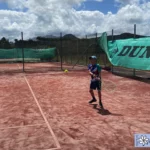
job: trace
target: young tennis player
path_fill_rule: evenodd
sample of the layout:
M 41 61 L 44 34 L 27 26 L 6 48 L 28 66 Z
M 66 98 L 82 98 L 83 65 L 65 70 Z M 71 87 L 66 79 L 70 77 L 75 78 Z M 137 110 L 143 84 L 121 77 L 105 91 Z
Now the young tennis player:
M 97 58 L 96 56 L 93 56 L 89 57 L 89 59 L 91 64 L 88 65 L 89 74 L 91 75 L 90 91 L 89 91 L 92 97 L 92 100 L 88 102 L 91 103 L 95 102 L 97 101 L 94 94 L 94 90 L 98 89 L 96 90 L 98 90 L 99 104 L 102 109 L 103 109 L 103 107 L 101 97 L 101 68 L 99 64 L 97 64 Z

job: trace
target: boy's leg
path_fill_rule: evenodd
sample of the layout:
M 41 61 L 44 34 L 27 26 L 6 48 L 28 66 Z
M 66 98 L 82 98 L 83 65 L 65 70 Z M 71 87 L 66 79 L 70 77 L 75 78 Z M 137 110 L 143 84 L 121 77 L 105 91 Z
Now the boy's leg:
M 102 99 L 101 90 L 101 81 L 98 81 L 97 83 L 97 87 L 99 100 L 99 104 L 102 109 L 103 109 Z
M 95 99 L 94 91 L 91 89 L 90 88 L 90 93 L 93 99 Z
M 103 110 L 103 107 L 101 95 L 101 90 L 98 90 L 99 103 L 99 104 Z
M 91 88 L 90 91 L 89 91 L 92 97 L 92 98 L 93 99 L 88 102 L 91 103 L 96 102 L 96 98 L 95 97 L 94 92 Z
M 101 90 L 98 90 L 98 95 L 100 101 L 101 99 Z

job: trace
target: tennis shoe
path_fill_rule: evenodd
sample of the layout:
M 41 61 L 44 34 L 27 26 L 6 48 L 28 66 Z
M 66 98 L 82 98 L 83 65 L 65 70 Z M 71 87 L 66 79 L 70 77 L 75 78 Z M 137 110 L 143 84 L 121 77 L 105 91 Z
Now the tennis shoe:
M 100 108 L 103 109 L 104 109 L 103 105 L 101 101 L 99 101 Z
M 96 99 L 93 99 L 89 101 L 90 104 L 97 101 Z

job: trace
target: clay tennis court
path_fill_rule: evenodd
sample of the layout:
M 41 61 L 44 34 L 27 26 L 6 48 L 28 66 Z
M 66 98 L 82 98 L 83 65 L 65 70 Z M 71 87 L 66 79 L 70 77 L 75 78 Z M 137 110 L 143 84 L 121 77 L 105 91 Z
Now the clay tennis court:
M 89 105 L 88 102 L 91 98 L 88 92 L 90 78 L 85 70 L 78 71 L 70 71 L 67 73 L 60 71 L 50 71 L 43 73 L 5 73 L 0 74 L 0 150 L 55 150 L 53 149 L 69 150 L 130 150 L 134 149 L 134 133 L 150 133 L 150 80 L 137 80 L 114 75 L 106 71 L 102 71 L 102 78 L 103 82 L 102 87 L 102 95 L 105 111 L 100 110 L 97 104 Z M 13 64 L 11 68 L 18 68 L 18 64 Z

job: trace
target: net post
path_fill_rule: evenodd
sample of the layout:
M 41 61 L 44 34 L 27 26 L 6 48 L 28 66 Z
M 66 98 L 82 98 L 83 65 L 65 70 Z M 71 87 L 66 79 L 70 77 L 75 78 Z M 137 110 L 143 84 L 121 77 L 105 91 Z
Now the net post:
M 61 57 L 61 70 L 63 70 L 63 55 L 62 42 L 62 33 L 60 33 L 60 45 Z
M 21 36 L 22 44 L 22 52 L 23 64 L 23 73 L 25 71 L 24 68 L 24 51 L 23 38 L 23 32 L 21 32 Z
M 134 24 L 134 40 L 136 37 L 136 24 Z M 136 69 L 133 69 L 133 75 L 135 78 L 136 74 Z

